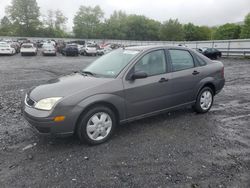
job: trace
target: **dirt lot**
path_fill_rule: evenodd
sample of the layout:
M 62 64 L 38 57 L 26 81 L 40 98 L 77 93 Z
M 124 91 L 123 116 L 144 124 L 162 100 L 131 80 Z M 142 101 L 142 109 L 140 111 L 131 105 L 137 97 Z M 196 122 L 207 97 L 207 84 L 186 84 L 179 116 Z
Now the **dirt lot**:
M 45 82 L 62 74 L 66 74 L 84 67 L 95 59 L 94 57 L 44 57 L 40 56 L 34 57 L 23 57 L 16 55 L 14 56 L 0 56 L 0 187 L 124 187 L 189 187 L 193 188 L 202 187 L 250 187 L 250 60 L 230 59 L 221 59 L 225 66 L 226 84 L 225 88 L 215 99 L 214 106 L 209 113 L 202 115 L 197 115 L 190 109 L 181 110 L 134 122 L 120 127 L 113 138 L 107 143 L 93 147 L 81 145 L 75 137 L 65 138 L 40 137 L 28 125 L 22 117 L 20 109 L 22 95 L 31 87 Z

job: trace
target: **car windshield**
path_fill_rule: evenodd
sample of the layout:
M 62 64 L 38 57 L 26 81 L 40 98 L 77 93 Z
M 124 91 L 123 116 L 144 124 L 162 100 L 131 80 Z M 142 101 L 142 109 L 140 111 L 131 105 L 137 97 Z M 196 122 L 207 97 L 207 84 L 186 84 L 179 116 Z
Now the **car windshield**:
M 95 61 L 86 68 L 81 71 L 85 72 L 89 72 L 95 75 L 102 77 L 115 78 L 125 66 L 129 63 L 132 58 L 136 56 L 139 52 L 140 51 L 123 49 L 118 49 L 104 56 L 103 56 Z

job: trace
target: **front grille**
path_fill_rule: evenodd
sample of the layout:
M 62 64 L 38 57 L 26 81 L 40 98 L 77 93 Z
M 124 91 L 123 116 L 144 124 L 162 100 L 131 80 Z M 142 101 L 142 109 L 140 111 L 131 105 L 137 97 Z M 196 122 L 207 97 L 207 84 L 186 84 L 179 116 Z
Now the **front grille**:
M 27 105 L 33 107 L 35 103 L 35 101 L 34 101 L 27 96 L 26 97 L 26 101 L 25 101 Z

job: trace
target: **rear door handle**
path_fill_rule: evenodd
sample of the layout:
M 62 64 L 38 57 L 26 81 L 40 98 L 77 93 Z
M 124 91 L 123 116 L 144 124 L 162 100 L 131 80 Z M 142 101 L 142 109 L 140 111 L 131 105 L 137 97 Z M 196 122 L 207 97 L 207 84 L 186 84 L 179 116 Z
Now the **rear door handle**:
M 199 74 L 201 72 L 199 72 L 195 70 L 194 70 L 192 74 L 195 75 Z
M 168 79 L 166 78 L 161 78 L 159 81 L 159 83 L 168 82 Z

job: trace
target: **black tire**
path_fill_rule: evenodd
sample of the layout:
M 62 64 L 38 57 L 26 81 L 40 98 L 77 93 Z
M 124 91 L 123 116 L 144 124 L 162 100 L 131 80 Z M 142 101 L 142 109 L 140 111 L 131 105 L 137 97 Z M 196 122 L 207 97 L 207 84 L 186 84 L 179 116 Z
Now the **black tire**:
M 24 56 L 23 52 L 22 54 L 21 52 L 21 56 Z
M 205 87 L 201 89 L 197 97 L 195 105 L 193 107 L 194 111 L 198 113 L 204 113 L 208 112 L 211 108 L 213 104 L 214 99 L 214 95 L 213 90 L 209 87 Z M 201 99 L 202 95 L 205 91 L 209 91 L 211 93 L 212 99 L 211 105 L 210 105 L 208 109 L 203 109 L 201 106 Z
M 97 145 L 106 142 L 113 134 L 117 125 L 117 119 L 113 111 L 109 108 L 105 106 L 94 106 L 86 113 L 84 113 L 80 119 L 76 129 L 78 137 L 82 143 L 86 143 L 90 145 Z M 107 113 L 110 117 L 112 121 L 112 124 L 111 129 L 108 135 L 104 138 L 100 140 L 94 140 L 89 137 L 87 133 L 87 123 L 94 114 L 102 112 Z

